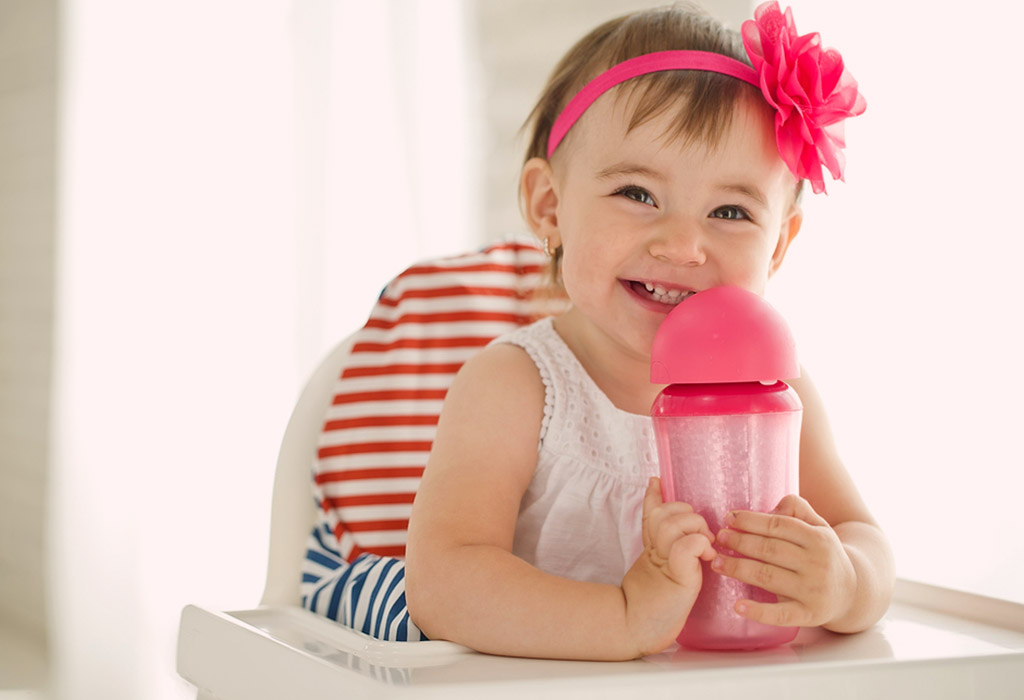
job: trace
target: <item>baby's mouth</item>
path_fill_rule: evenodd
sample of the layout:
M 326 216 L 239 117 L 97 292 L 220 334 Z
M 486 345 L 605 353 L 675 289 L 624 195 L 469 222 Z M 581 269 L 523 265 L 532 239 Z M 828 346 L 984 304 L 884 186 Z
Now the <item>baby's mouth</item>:
M 696 292 L 685 290 L 666 288 L 661 285 L 636 281 L 631 281 L 629 284 L 635 293 L 660 303 L 673 306 L 678 304 Z

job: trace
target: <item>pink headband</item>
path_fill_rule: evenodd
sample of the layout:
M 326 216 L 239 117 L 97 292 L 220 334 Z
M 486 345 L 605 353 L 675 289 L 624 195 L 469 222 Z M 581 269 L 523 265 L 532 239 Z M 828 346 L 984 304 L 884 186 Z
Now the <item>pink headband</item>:
M 843 120 L 864 113 L 866 103 L 854 79 L 846 70 L 840 54 L 833 49 L 822 49 L 818 33 L 798 36 L 789 7 L 783 14 L 774 0 L 756 8 L 755 19 L 744 22 L 741 29 L 744 45 L 753 66 L 721 54 L 698 51 L 665 51 L 642 55 L 617 64 L 592 80 L 569 102 L 553 124 L 548 140 L 547 155 L 549 160 L 569 130 L 598 97 L 613 87 L 634 77 L 667 70 L 697 70 L 721 73 L 759 87 L 764 97 L 775 110 L 775 131 L 780 155 L 797 178 L 810 180 L 815 193 L 825 192 L 822 166 L 826 167 L 834 179 L 841 180 L 845 161 L 842 150 L 845 146 Z

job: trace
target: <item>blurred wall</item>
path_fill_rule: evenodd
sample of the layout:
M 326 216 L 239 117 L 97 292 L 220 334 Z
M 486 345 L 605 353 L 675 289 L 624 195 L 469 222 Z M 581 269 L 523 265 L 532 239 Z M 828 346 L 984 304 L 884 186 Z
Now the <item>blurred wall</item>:
M 58 22 L 56 0 L 0 0 L 0 632 L 16 633 L 27 644 L 43 645 L 45 637 L 43 550 L 44 498 L 48 453 L 55 270 Z

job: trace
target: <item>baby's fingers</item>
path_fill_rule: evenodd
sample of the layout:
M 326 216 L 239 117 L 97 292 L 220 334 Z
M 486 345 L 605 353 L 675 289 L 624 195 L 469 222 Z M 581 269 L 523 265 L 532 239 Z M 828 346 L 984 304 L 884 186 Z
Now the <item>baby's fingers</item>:
M 685 583 L 700 573 L 699 558 L 709 562 L 716 554 L 712 545 L 705 535 L 698 533 L 690 533 L 676 540 L 672 544 L 667 559 L 669 576 L 678 583 Z
M 657 477 L 650 477 L 642 506 L 642 515 L 645 520 L 660 506 L 663 504 L 660 487 L 660 479 Z
M 652 515 L 663 503 L 660 491 L 660 480 L 656 477 L 652 477 L 649 481 L 642 505 L 642 531 L 643 545 L 646 550 L 652 547 L 651 529 L 651 521 Z
M 758 587 L 775 594 L 791 598 L 797 597 L 800 587 L 800 578 L 795 572 L 767 563 L 751 559 L 719 555 L 712 563 L 712 569 L 718 573 Z
M 772 512 L 779 515 L 794 517 L 807 523 L 814 526 L 829 526 L 828 521 L 818 514 L 806 500 L 794 494 L 791 494 L 784 497 Z
M 753 559 L 787 569 L 795 571 L 800 567 L 804 553 L 804 548 L 787 541 L 743 532 L 726 528 L 719 531 L 717 535 L 717 542 L 728 550 Z
M 642 514 L 645 547 L 650 545 L 648 534 L 660 531 L 666 522 L 684 516 L 691 515 L 695 512 L 689 504 L 678 501 L 663 502 L 660 489 L 660 480 L 656 477 L 652 477 L 650 481 L 644 498 Z M 701 528 L 709 537 L 714 538 L 702 517 L 700 519 Z
M 791 627 L 814 626 L 812 611 L 804 605 L 794 600 L 775 603 L 763 603 L 745 599 L 737 602 L 734 607 L 735 611 L 742 616 L 751 620 L 774 626 Z
M 677 501 L 664 502 L 661 493 L 661 483 L 659 477 L 650 477 L 644 497 L 642 509 L 642 516 L 645 521 L 649 519 L 658 519 L 668 514 L 680 512 L 692 512 L 693 508 L 688 504 Z
M 661 519 L 656 528 L 652 528 L 651 533 L 653 548 L 660 558 L 668 559 L 672 551 L 680 541 L 696 535 L 701 546 L 699 550 L 694 549 L 691 555 L 705 557 L 709 551 L 712 559 L 714 551 L 712 544 L 713 540 L 711 531 L 703 517 L 696 513 L 691 511 L 671 513 Z
M 670 553 L 678 541 L 689 535 L 698 535 L 702 541 L 701 553 L 708 551 L 715 552 L 712 543 L 714 539 L 707 521 L 695 513 L 683 504 L 668 504 L 664 510 L 660 511 L 651 518 L 650 541 L 652 548 L 660 558 L 668 559 Z

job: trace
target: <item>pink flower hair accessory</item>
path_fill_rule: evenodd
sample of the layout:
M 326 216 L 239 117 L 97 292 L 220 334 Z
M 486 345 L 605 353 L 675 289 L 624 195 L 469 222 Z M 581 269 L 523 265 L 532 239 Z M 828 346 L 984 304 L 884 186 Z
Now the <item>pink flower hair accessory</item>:
M 780 155 L 797 177 L 809 179 L 816 194 L 825 191 L 822 166 L 828 169 L 834 179 L 841 180 L 846 159 L 841 151 L 845 146 L 843 120 L 865 112 L 866 102 L 858 90 L 858 84 L 846 69 L 842 57 L 833 49 L 822 49 L 819 33 L 799 36 L 789 7 L 782 14 L 777 1 L 763 3 L 755 11 L 755 18 L 743 23 L 741 30 L 744 46 L 760 79 L 760 87 L 767 101 L 776 109 L 775 130 Z

